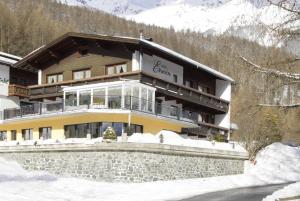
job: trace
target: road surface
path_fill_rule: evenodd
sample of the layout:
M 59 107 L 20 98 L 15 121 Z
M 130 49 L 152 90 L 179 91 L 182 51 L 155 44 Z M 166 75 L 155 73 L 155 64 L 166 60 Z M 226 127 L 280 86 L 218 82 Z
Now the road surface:
M 271 185 L 258 187 L 254 187 L 244 188 L 234 189 L 209 193 L 204 194 L 181 200 L 184 201 L 262 201 L 262 199 L 268 195 L 272 194 L 273 192 L 282 188 L 289 184 L 280 184 L 278 185 Z

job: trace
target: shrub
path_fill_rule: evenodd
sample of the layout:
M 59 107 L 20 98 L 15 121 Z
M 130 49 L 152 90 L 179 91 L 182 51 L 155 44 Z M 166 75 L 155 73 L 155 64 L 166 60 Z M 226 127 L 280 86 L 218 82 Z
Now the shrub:
M 214 136 L 214 140 L 218 142 L 224 142 L 225 140 L 225 139 L 224 135 L 223 135 L 219 133 Z
M 104 132 L 103 139 L 108 140 L 116 140 L 117 138 L 117 136 L 114 129 L 110 127 L 108 127 Z

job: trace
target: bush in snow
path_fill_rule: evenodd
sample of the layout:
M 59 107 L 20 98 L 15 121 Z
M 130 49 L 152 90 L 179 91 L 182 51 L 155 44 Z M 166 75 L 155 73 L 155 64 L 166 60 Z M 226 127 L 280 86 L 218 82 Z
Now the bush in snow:
M 108 127 L 104 132 L 103 139 L 106 140 L 116 140 L 117 138 L 117 136 L 114 129 L 110 127 Z
M 219 133 L 214 136 L 214 140 L 218 142 L 224 142 L 225 140 L 225 139 L 224 135 L 223 135 Z

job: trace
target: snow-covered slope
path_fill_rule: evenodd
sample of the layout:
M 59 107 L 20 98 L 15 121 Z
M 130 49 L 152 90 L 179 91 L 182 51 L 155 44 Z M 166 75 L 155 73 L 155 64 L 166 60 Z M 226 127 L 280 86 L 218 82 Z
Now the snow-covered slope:
M 260 152 L 257 158 L 257 165 L 251 167 L 251 171 L 247 174 L 194 179 L 190 179 L 173 181 L 162 181 L 143 183 L 116 183 L 98 182 L 72 178 L 61 178 L 47 173 L 39 172 L 30 172 L 26 171 L 15 162 L 0 158 L 0 186 L 2 193 L 0 193 L 0 200 L 11 201 L 73 201 L 132 201 L 152 201 L 179 200 L 188 197 L 209 192 L 245 187 L 281 183 L 300 180 L 300 149 L 286 146 L 279 143 L 276 143 L 269 146 L 264 150 Z
M 105 11 L 129 19 L 148 24 L 152 24 L 168 28 L 172 26 L 177 30 L 188 29 L 205 33 L 216 34 L 229 33 L 260 42 L 262 44 L 268 45 L 274 43 L 273 38 L 270 32 L 266 31 L 266 25 L 270 25 L 282 22 L 288 13 L 274 6 L 268 4 L 267 0 L 109 0 L 57 0 L 70 5 L 83 6 Z

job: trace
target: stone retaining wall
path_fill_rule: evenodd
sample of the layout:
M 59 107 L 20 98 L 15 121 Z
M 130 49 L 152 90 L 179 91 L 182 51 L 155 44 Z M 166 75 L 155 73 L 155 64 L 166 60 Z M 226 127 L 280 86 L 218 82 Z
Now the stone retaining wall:
M 205 177 L 226 175 L 243 173 L 244 166 L 244 162 L 247 158 L 247 154 L 236 152 L 220 151 L 214 150 L 155 144 L 116 143 L 108 144 L 103 143 L 95 145 L 46 145 L 34 147 L 35 146 L 0 147 L 0 156 L 10 160 L 15 160 L 28 170 L 43 170 L 58 175 L 92 179 L 97 181 L 118 182 L 145 182 L 161 180 L 166 180 L 183 179 Z

